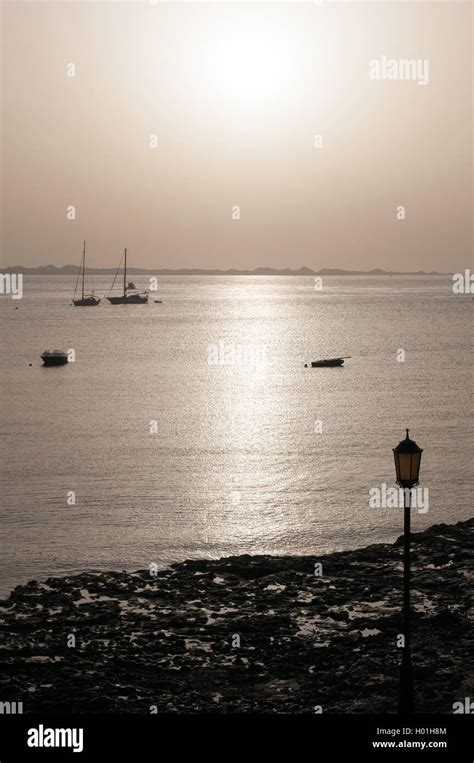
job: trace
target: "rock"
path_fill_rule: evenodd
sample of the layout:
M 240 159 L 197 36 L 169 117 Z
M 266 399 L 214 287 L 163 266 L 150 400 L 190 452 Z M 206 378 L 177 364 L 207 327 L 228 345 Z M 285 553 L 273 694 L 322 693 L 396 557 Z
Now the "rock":
M 327 713 L 396 713 L 400 653 L 395 641 L 402 628 L 402 550 L 399 538 L 394 545 L 384 544 L 317 557 L 238 556 L 212 560 L 190 560 L 159 571 L 154 578 L 147 570 L 132 573 L 120 572 L 88 573 L 47 579 L 47 587 L 35 581 L 17 587 L 1 606 L 0 698 L 15 700 L 17 692 L 28 699 L 28 712 L 52 713 L 115 712 L 148 713 L 152 704 L 161 712 L 258 713 L 313 713 L 314 704 L 322 704 Z M 453 701 L 468 695 L 472 681 L 474 652 L 468 638 L 474 519 L 454 525 L 437 525 L 413 536 L 413 604 L 420 608 L 413 612 L 412 648 L 417 680 L 417 702 L 420 712 L 451 712 Z M 323 560 L 324 576 L 314 577 L 314 564 Z M 76 634 L 76 647 L 68 648 L 67 637 Z M 379 632 L 362 635 L 363 630 Z

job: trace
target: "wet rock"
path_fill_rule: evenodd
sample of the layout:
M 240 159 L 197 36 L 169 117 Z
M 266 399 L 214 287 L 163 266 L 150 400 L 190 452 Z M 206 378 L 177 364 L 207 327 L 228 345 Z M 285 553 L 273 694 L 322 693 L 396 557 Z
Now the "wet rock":
M 395 641 L 402 628 L 402 544 L 399 538 L 394 545 L 374 545 L 358 550 L 315 557 L 238 556 L 212 560 L 189 560 L 151 576 L 149 571 L 85 573 L 17 586 L 8 599 L 1 603 L 0 700 L 29 699 L 24 712 L 74 713 L 101 712 L 149 713 L 152 704 L 161 712 L 262 713 L 284 712 L 313 713 L 315 704 L 322 704 L 326 712 L 396 712 L 400 653 Z M 413 536 L 413 590 L 412 647 L 417 679 L 417 704 L 420 712 L 452 712 L 452 702 L 470 694 L 474 662 L 471 633 L 474 520 L 453 525 L 437 525 Z M 323 560 L 324 576 L 314 577 L 314 563 Z M 76 634 L 76 647 L 68 647 L 67 637 Z

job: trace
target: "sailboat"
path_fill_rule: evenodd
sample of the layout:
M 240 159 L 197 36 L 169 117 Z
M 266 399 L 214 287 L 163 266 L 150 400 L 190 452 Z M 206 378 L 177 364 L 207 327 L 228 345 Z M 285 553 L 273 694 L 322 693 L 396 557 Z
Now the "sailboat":
M 81 269 L 78 274 L 73 299 L 73 304 L 76 306 L 97 306 L 100 302 L 100 298 L 93 295 L 94 294 L 86 295 L 85 292 L 85 263 L 86 241 L 84 241 L 83 248 L 83 252 L 81 264 Z M 81 297 L 76 299 L 76 295 L 79 278 L 82 269 L 82 286 Z
M 131 282 L 127 285 L 127 249 L 125 248 L 123 257 L 124 261 L 123 286 L 123 295 L 114 297 L 109 296 L 114 286 L 120 267 L 121 261 L 115 275 L 107 299 L 112 304 L 140 304 L 148 302 L 148 293 L 143 291 L 142 295 L 135 290 L 135 285 Z

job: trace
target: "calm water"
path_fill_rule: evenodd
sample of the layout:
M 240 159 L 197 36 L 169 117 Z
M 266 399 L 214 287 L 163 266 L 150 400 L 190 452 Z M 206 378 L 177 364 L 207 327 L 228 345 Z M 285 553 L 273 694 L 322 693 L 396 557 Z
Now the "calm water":
M 20 581 L 88 568 L 131 569 L 188 558 L 248 553 L 306 554 L 393 540 L 402 530 L 402 511 L 368 508 L 368 489 L 384 482 L 393 485 L 393 448 L 403 436 L 406 425 L 423 449 L 422 484 L 430 490 L 428 514 L 414 514 L 414 529 L 472 516 L 469 484 L 471 433 L 471 297 L 452 294 L 450 277 L 327 277 L 322 292 L 314 291 L 312 278 L 260 277 L 163 277 L 159 285 L 163 304 L 112 306 L 104 301 L 95 309 L 69 307 L 75 278 L 26 277 L 24 298 L 17 302 L 3 295 L 0 306 L 4 335 L 2 384 L 1 589 L 3 594 Z M 249 354 L 241 365 L 211 365 L 209 347 L 221 341 L 227 349 L 243 344 Z M 46 348 L 75 349 L 77 361 L 63 368 L 42 368 L 40 354 Z M 336 354 L 352 355 L 344 369 L 304 369 L 305 361 Z M 108 290 L 109 276 L 90 279 L 100 295 Z M 76 506 L 67 506 L 67 491 L 76 491 Z M 398 349 L 406 350 L 405 363 L 396 361 Z M 140 288 L 149 285 L 144 276 L 134 279 Z M 156 420 L 158 433 L 150 433 L 150 420 Z

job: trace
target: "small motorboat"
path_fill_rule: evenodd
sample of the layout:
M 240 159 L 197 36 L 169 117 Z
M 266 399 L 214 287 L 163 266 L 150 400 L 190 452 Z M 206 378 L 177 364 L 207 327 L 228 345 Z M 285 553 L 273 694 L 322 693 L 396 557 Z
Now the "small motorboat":
M 68 355 L 64 351 L 60 350 L 47 350 L 42 353 L 41 357 L 45 366 L 57 366 L 66 365 L 68 362 Z
M 314 368 L 317 367 L 337 367 L 343 366 L 345 358 L 349 360 L 350 356 L 346 356 L 342 357 L 328 359 L 324 359 L 313 361 L 310 366 Z

